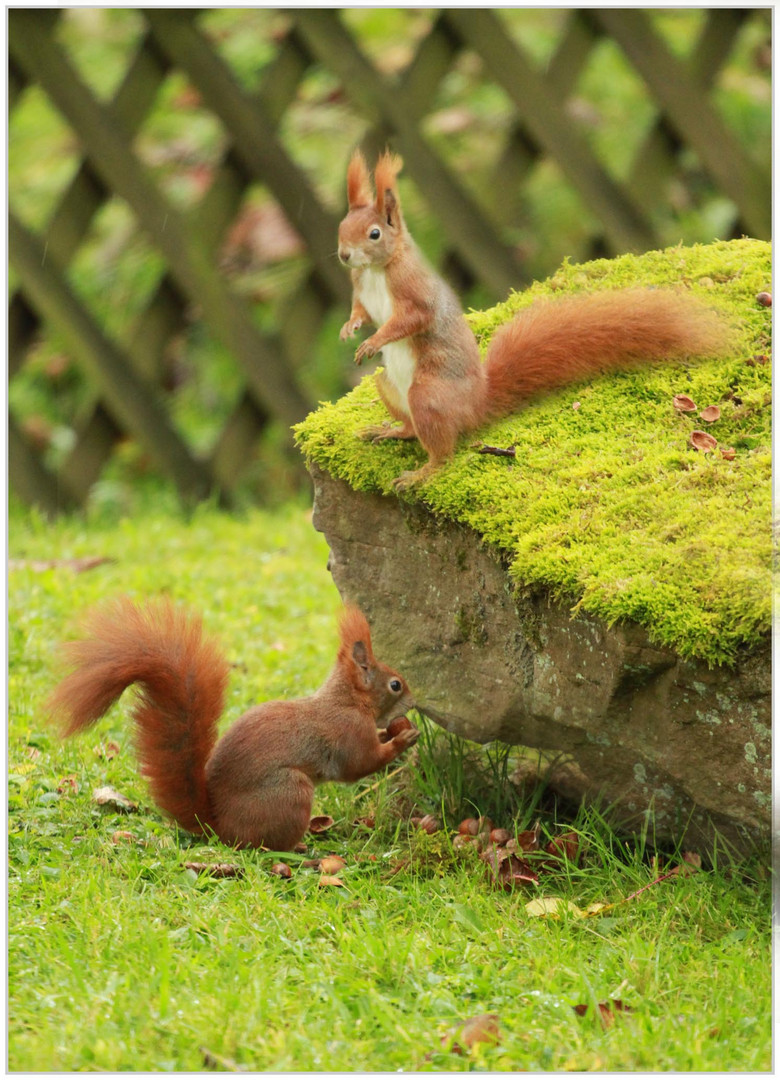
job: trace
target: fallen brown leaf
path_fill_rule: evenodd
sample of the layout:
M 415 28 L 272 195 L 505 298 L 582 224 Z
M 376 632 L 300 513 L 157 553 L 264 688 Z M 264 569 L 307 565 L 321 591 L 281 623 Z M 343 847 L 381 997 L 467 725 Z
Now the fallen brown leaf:
M 599 1002 L 598 1006 L 600 1018 L 602 1023 L 605 1028 L 609 1028 L 614 1024 L 616 1015 L 620 1013 L 629 1013 L 633 1011 L 632 1008 L 626 1005 L 619 999 L 613 999 L 606 1002 Z M 572 1007 L 579 1017 L 587 1015 L 589 1006 L 586 1004 L 579 1004 Z
M 469 1050 L 478 1043 L 485 1043 L 494 1045 L 500 1042 L 501 1036 L 498 1014 L 493 1013 L 479 1015 L 449 1029 L 441 1038 L 442 1046 L 457 1054 L 464 1054 L 464 1049 Z
M 556 858 L 568 860 L 570 862 L 575 863 L 578 861 L 580 852 L 580 839 L 577 833 L 569 831 L 551 839 L 545 848 L 546 853 Z
M 330 875 L 323 875 L 319 878 L 318 885 L 320 887 L 345 887 L 345 883 L 337 877 Z
M 539 849 L 539 842 L 541 834 L 541 824 L 538 820 L 532 829 L 523 831 L 517 835 L 517 837 L 507 843 L 507 849 L 511 851 L 516 851 L 531 852 Z
M 93 800 L 99 807 L 117 812 L 126 813 L 133 813 L 138 811 L 138 804 L 134 802 L 110 786 L 106 786 L 95 790 L 93 793 Z
M 499 848 L 490 846 L 480 857 L 486 864 L 489 878 L 494 886 L 511 892 L 515 887 L 533 885 L 538 884 L 538 877 L 527 861 L 509 852 L 504 848 Z

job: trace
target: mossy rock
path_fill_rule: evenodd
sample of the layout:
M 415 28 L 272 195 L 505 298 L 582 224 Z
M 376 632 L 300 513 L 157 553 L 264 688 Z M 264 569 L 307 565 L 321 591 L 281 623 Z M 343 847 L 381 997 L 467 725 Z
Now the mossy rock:
M 624 620 L 644 627 L 653 643 L 712 665 L 731 664 L 766 642 L 770 627 L 771 418 L 770 311 L 755 298 L 771 284 L 770 244 L 745 239 L 563 266 L 555 275 L 487 311 L 467 316 L 484 349 L 494 329 L 539 296 L 639 285 L 685 288 L 722 312 L 736 331 L 731 355 L 723 359 L 701 358 L 603 377 L 561 390 L 461 440 L 457 455 L 426 483 L 402 497 L 427 507 L 433 514 L 469 528 L 503 554 L 511 581 L 612 625 Z M 295 431 L 306 459 L 360 492 L 390 494 L 395 476 L 422 463 L 426 456 L 417 444 L 370 444 L 359 440 L 360 429 L 387 418 L 371 374 L 353 392 L 311 414 Z M 720 443 L 716 452 L 703 454 L 689 444 L 690 433 L 705 427 Z M 514 460 L 476 454 L 474 442 L 517 447 Z M 690 396 L 698 407 L 696 413 L 677 413 L 671 401 L 680 393 Z M 698 414 L 710 404 L 720 407 L 720 420 L 708 425 Z M 733 458 L 722 457 L 721 448 L 734 448 Z

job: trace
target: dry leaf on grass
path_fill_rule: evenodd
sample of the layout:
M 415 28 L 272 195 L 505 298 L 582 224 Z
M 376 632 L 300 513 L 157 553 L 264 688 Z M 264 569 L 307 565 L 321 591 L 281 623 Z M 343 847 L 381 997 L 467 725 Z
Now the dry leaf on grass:
M 497 1044 L 501 1039 L 501 1035 L 498 1015 L 493 1013 L 476 1016 L 467 1020 L 463 1023 L 453 1027 L 441 1037 L 442 1046 L 457 1054 L 462 1054 L 478 1043 Z
M 619 999 L 611 999 L 613 1000 L 598 1003 L 598 1008 L 601 1021 L 605 1028 L 611 1027 L 615 1021 L 616 1015 L 630 1013 L 633 1011 L 631 1007 L 626 1005 Z M 572 1007 L 579 1017 L 587 1015 L 589 1007 L 587 1004 L 579 1004 Z
M 336 876 L 328 875 L 322 875 L 319 879 L 318 883 L 319 887 L 345 887 L 345 883 Z
M 93 801 L 104 810 L 125 813 L 133 813 L 138 811 L 138 804 L 134 802 L 110 786 L 106 786 L 96 789 L 93 793 Z
M 545 848 L 545 852 L 556 859 L 566 860 L 574 864 L 578 864 L 580 853 L 580 838 L 576 832 L 569 831 L 551 839 Z M 548 861 L 547 866 L 556 866 Z
M 486 863 L 488 876 L 494 886 L 511 892 L 516 887 L 534 885 L 538 884 L 538 876 L 527 861 L 501 848 L 489 847 L 480 857 Z
M 346 866 L 346 860 L 337 855 L 329 855 L 320 859 L 320 868 L 324 874 L 335 874 Z
M 612 906 L 604 903 L 593 903 L 586 909 L 582 909 L 572 902 L 560 897 L 539 897 L 525 904 L 525 910 L 529 916 L 534 917 L 559 919 L 564 913 L 577 918 L 586 918 L 596 915 Z

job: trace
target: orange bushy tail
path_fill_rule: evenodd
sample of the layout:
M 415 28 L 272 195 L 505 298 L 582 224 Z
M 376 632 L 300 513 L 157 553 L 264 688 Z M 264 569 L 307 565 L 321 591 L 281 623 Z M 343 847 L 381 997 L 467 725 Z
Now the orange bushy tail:
M 497 417 L 509 414 L 534 395 L 589 377 L 646 362 L 722 351 L 727 343 L 728 329 L 717 315 L 691 297 L 668 290 L 641 288 L 583 294 L 536 302 L 495 333 L 488 349 L 485 367 L 488 385 L 488 416 Z
M 129 598 L 121 598 L 92 612 L 86 622 L 87 637 L 64 645 L 61 652 L 71 670 L 55 690 L 48 705 L 51 711 L 63 718 L 63 735 L 73 735 L 97 721 L 132 683 L 140 684 L 140 696 L 133 713 L 139 758 L 143 773 L 148 777 L 155 803 L 187 830 L 198 833 L 210 823 L 211 815 L 204 768 L 215 744 L 218 721 L 223 711 L 229 667 L 217 645 L 203 635 L 201 620 L 174 608 L 170 601 L 163 600 L 138 607 Z

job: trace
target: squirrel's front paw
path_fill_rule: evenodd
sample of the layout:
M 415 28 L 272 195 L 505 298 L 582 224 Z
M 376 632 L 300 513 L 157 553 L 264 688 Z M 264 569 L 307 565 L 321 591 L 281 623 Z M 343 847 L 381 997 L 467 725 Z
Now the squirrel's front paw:
M 361 344 L 356 351 L 354 359 L 356 364 L 361 364 L 363 360 L 373 357 L 377 353 L 378 349 L 374 343 L 373 338 L 369 338 Z
M 418 739 L 420 735 L 419 729 L 412 727 L 401 731 L 393 737 L 392 744 L 397 750 L 399 754 L 413 745 Z
M 345 341 L 349 338 L 353 337 L 356 332 L 363 324 L 362 320 L 358 318 L 347 321 L 342 327 L 339 334 L 340 340 Z

